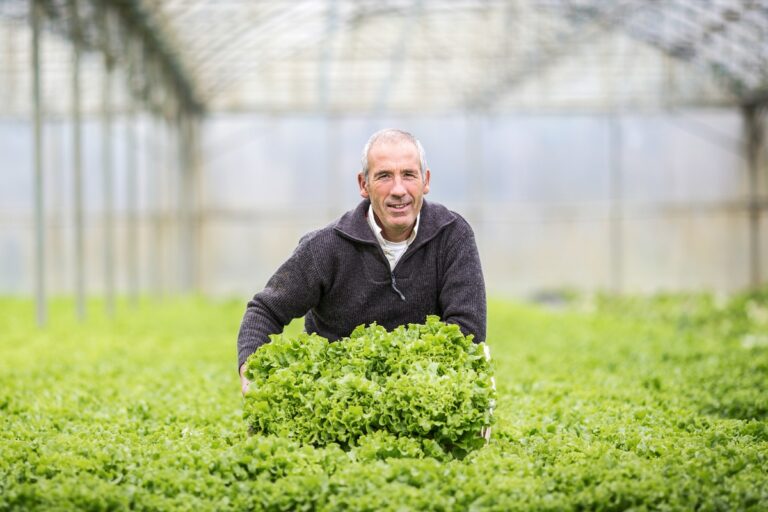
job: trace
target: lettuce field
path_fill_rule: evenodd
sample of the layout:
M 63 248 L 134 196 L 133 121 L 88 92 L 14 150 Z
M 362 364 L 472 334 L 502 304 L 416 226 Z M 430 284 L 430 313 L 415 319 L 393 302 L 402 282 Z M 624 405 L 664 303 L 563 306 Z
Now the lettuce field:
M 235 340 L 245 301 L 222 302 L 193 298 L 142 301 L 135 308 L 121 302 L 115 320 L 104 319 L 100 302 L 89 303 L 90 318 L 81 324 L 75 320 L 71 301 L 54 301 L 47 328 L 34 326 L 34 304 L 24 299 L 0 299 L 0 510 L 502 510 L 768 510 L 768 291 L 731 296 L 669 295 L 646 298 L 577 297 L 555 308 L 496 300 L 490 302 L 488 338 L 497 387 L 491 441 L 458 453 L 432 449 L 420 439 L 378 433 L 357 436 L 351 442 L 302 443 L 277 431 L 248 434 L 248 422 L 259 423 L 258 409 L 245 410 L 237 372 Z M 287 328 L 287 335 L 299 334 L 298 321 Z M 283 413 L 279 424 L 294 421 Z

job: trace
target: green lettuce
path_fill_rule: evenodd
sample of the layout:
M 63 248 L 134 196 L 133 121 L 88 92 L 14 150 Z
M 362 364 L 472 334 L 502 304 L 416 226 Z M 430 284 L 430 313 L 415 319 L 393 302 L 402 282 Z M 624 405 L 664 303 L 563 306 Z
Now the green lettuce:
M 390 332 L 376 324 L 358 326 L 348 337 L 332 343 L 319 335 L 302 333 L 297 336 L 275 335 L 270 343 L 257 350 L 247 361 L 246 377 L 252 382 L 245 395 L 244 418 L 253 432 L 276 435 L 319 447 L 334 443 L 346 448 L 356 446 L 362 437 L 381 432 L 397 438 L 411 438 L 419 441 L 432 456 L 439 453 L 460 457 L 486 444 L 480 430 L 492 424 L 495 393 L 492 384 L 492 367 L 484 352 L 484 344 L 474 344 L 472 335 L 464 336 L 457 325 L 444 323 L 436 316 L 428 316 L 425 323 L 398 327 Z

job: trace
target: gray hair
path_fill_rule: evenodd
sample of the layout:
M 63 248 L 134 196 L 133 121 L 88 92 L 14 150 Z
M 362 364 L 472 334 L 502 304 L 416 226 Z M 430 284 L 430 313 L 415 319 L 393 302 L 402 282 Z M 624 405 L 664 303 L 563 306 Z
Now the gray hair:
M 376 143 L 381 141 L 388 142 L 408 141 L 414 144 L 419 154 L 421 176 L 423 181 L 426 181 L 426 176 L 427 164 L 424 149 L 419 140 L 414 137 L 411 133 L 402 130 L 390 128 L 386 128 L 378 131 L 369 138 L 363 149 L 361 161 L 362 165 L 362 173 L 366 183 L 368 180 L 369 168 L 368 157 L 370 150 Z

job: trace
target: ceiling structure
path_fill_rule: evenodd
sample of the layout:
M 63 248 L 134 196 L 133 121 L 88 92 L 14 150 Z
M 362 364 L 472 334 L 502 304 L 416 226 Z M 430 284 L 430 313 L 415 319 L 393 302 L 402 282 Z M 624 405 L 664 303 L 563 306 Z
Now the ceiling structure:
M 46 17 L 41 62 L 44 107 L 48 112 L 68 112 L 73 65 L 73 41 L 80 41 L 83 110 L 98 112 L 105 69 L 114 69 L 118 91 L 114 100 L 117 109 L 126 106 L 130 97 L 159 109 L 172 100 L 178 108 L 216 112 L 289 112 L 385 114 L 392 113 L 433 113 L 473 110 L 491 112 L 526 109 L 596 109 L 669 105 L 732 105 L 761 102 L 768 98 L 768 0 L 215 0 L 117 0 L 110 2 L 83 0 L 39 0 Z M 7 99 L 0 112 L 24 114 L 30 110 L 31 67 L 30 0 L 0 0 L 0 94 Z
M 143 125 L 148 174 L 157 198 L 173 187 L 178 198 L 172 218 L 177 220 L 179 254 L 197 255 L 196 184 L 201 167 L 200 114 L 237 113 L 386 116 L 455 113 L 494 115 L 510 112 L 577 111 L 595 112 L 716 105 L 741 108 L 747 129 L 745 153 L 750 179 L 749 222 L 753 282 L 758 283 L 760 205 L 757 190 L 768 98 L 768 0 L 80 0 L 0 0 L 0 120 L 32 124 L 37 322 L 45 322 L 45 168 L 53 157 L 45 154 L 44 124 L 59 117 L 71 132 L 74 254 L 78 311 L 85 311 L 83 192 L 83 119 L 99 121 L 101 151 L 105 285 L 110 304 L 115 301 L 113 245 L 115 137 L 112 130 L 116 114 L 125 113 L 126 125 Z M 136 130 L 125 130 L 129 176 L 138 179 Z M 181 290 L 192 289 L 197 262 L 190 256 L 179 267 Z

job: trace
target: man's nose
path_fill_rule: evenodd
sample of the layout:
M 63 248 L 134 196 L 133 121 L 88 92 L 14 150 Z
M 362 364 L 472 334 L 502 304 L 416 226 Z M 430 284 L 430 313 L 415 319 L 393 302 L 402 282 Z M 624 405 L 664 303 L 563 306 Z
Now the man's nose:
M 403 180 L 400 176 L 395 176 L 393 186 L 390 192 L 392 195 L 399 196 L 405 195 L 407 193 L 407 189 L 405 188 Z

